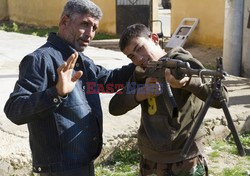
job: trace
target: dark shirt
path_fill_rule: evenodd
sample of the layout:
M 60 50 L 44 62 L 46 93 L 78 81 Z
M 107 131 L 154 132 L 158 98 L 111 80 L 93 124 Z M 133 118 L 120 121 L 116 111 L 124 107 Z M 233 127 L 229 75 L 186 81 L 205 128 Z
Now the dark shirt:
M 102 85 L 105 89 L 106 85 L 125 84 L 128 79 L 131 75 L 134 69 L 133 64 L 114 70 L 108 70 L 100 66 L 94 64 L 93 61 L 82 53 L 80 52 L 74 71 L 83 70 L 83 75 L 77 82 L 73 91 L 64 98 L 58 96 L 55 86 L 58 79 L 56 69 L 65 62 L 70 55 L 75 51 L 71 46 L 61 39 L 55 33 L 51 33 L 48 38 L 47 43 L 42 46 L 32 53 L 24 57 L 19 66 L 20 73 L 13 92 L 6 103 L 4 110 L 8 118 L 14 123 L 19 125 L 27 123 L 30 136 L 30 145 L 32 153 L 33 165 L 33 171 L 41 173 L 51 171 L 60 171 L 79 167 L 88 164 L 96 158 L 100 153 L 102 146 L 102 133 L 103 119 L 101 105 L 98 91 L 92 91 L 98 86 L 94 87 L 93 85 Z M 92 85 L 91 89 L 92 93 L 88 93 L 89 89 L 88 85 Z

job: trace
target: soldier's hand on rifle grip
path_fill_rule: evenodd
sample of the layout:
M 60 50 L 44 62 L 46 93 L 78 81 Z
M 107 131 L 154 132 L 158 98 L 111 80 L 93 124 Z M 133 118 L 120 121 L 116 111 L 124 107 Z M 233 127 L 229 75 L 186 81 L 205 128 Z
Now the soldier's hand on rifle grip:
M 151 77 L 147 78 L 144 86 L 137 89 L 136 97 L 135 95 L 137 101 L 139 102 L 147 99 L 150 98 L 159 96 L 162 92 L 162 88 L 160 83 L 157 78 L 156 78 Z
M 185 86 L 189 81 L 190 77 L 183 77 L 183 78 L 179 80 L 174 77 L 171 73 L 171 70 L 169 69 L 165 69 L 165 80 L 169 83 L 171 87 L 176 88 L 181 88 Z

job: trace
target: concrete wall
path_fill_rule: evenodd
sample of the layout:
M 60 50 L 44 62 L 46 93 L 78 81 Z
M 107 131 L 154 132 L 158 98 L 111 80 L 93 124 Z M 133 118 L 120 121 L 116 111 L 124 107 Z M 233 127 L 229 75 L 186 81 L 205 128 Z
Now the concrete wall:
M 0 0 L 0 20 L 8 18 L 8 4 L 7 0 Z
M 177 28 L 182 19 L 187 17 L 194 18 L 198 18 L 200 21 L 197 27 L 193 32 L 188 42 L 209 46 L 223 48 L 224 23 L 225 5 L 225 0 L 172 0 L 171 23 L 171 33 L 173 33 Z
M 17 22 L 34 25 L 39 26 L 47 26 L 45 27 L 57 26 L 58 24 L 62 8 L 67 0 L 52 0 L 54 1 L 48 0 L 8 0 L 9 14 L 10 19 Z
M 9 10 L 8 14 L 11 20 L 26 24 L 31 24 L 31 25 L 47 27 L 57 26 L 59 21 L 60 15 L 67 0 L 12 0 L 0 0 L 0 2 L 5 1 L 6 1 L 6 6 L 8 1 Z M 102 0 L 93 0 L 96 4 L 100 6 L 104 14 L 103 18 L 100 24 L 100 30 L 104 32 L 104 31 L 110 33 L 115 33 L 115 23 L 116 19 L 115 15 L 116 7 L 115 0 L 104 1 Z M 0 13 L 0 17 L 1 17 L 1 15 L 2 10 Z M 109 8 L 104 8 L 104 7 L 108 7 Z M 2 9 L 1 6 L 0 9 Z
M 67 0 L 0 0 L 0 20 L 7 17 L 11 20 L 21 23 L 38 26 L 43 27 L 48 27 L 57 26 L 59 21 L 60 15 L 62 11 L 63 7 Z M 110 0 L 106 1 L 102 0 L 93 0 L 96 4 L 100 6 L 104 14 L 103 18 L 100 23 L 99 31 L 102 32 L 116 34 L 116 0 Z M 152 9 L 153 7 L 153 19 L 157 18 L 158 13 L 157 10 L 158 4 L 158 0 L 152 0 L 153 4 Z
M 111 33 L 116 33 L 116 0 L 91 0 L 94 2 L 102 9 L 103 13 L 104 14 L 102 19 L 100 23 L 99 30 L 100 32 Z

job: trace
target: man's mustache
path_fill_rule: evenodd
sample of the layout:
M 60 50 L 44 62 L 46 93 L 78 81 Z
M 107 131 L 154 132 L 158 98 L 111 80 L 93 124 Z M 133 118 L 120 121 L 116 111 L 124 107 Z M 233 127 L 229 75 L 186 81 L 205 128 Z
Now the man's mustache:
M 84 41 L 89 41 L 89 37 L 86 35 L 84 35 L 79 38 Z

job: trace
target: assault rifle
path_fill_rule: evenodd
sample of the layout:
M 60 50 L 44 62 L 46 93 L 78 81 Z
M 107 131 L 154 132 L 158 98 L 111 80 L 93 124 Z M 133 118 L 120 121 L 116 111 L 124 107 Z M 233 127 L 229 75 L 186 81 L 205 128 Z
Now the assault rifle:
M 246 155 L 245 151 L 240 140 L 229 111 L 227 105 L 225 98 L 222 94 L 223 87 L 220 80 L 223 80 L 227 74 L 223 69 L 222 58 L 216 58 L 217 66 L 216 70 L 202 69 L 195 69 L 191 68 L 189 62 L 184 62 L 180 60 L 165 58 L 165 60 L 157 61 L 151 61 L 147 64 L 146 73 L 146 77 L 156 77 L 165 80 L 165 69 L 167 68 L 171 70 L 171 74 L 177 79 L 181 79 L 185 76 L 191 77 L 192 76 L 204 77 L 208 77 L 212 78 L 211 85 L 212 91 L 209 95 L 201 112 L 197 118 L 193 128 L 180 154 L 185 157 L 188 153 L 191 146 L 203 120 L 213 100 L 214 99 L 218 100 L 221 104 L 223 110 L 228 123 L 228 128 L 230 129 L 237 147 L 239 154 L 242 156 Z M 178 108 L 174 98 L 170 87 L 168 83 L 166 87 L 169 98 L 167 105 L 168 110 L 173 117 L 178 116 Z
M 148 76 L 160 78 L 164 78 L 165 76 L 165 70 L 166 68 L 170 69 L 172 74 L 175 78 L 179 80 L 183 78 L 185 76 L 192 77 L 190 76 L 209 77 L 215 77 L 220 79 L 224 79 L 224 78 L 227 74 L 222 68 L 222 63 L 221 63 L 220 62 L 219 68 L 216 69 L 218 70 L 200 69 L 195 69 L 191 68 L 189 62 L 184 62 L 180 60 L 174 59 L 164 58 L 164 60 L 156 61 L 149 61 L 147 65 L 146 71 L 146 75 Z M 220 57 L 221 62 L 223 61 L 222 60 Z

